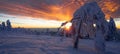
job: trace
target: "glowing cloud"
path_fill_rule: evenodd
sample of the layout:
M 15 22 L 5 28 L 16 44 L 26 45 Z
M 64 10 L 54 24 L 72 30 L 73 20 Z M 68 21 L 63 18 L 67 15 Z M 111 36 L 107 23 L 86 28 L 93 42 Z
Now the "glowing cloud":
M 76 9 L 80 7 L 81 6 L 86 2 L 93 1 L 91 0 L 9 0 L 11 1 L 7 0 L 1 0 L 0 3 L 1 7 L 0 5 L 0 12 L 3 13 L 9 14 L 12 15 L 20 15 L 27 16 L 35 18 L 41 18 L 51 20 L 67 21 L 71 20 L 72 16 L 72 15 Z M 119 11 L 120 7 L 120 1 L 118 0 L 99 0 L 101 1 L 97 1 L 100 6 L 106 15 L 106 18 L 110 18 L 108 17 L 111 16 L 114 18 L 115 17 L 119 17 L 119 13 L 116 11 Z

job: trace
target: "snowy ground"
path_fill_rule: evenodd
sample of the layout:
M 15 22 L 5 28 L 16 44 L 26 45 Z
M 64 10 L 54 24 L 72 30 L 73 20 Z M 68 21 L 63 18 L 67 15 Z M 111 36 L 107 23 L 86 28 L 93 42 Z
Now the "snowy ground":
M 73 42 L 71 38 L 64 38 L 62 42 L 61 39 L 60 41 L 61 37 L 58 37 L 46 35 L 31 35 L 23 34 L 25 35 L 21 34 L 4 34 L 3 32 L 2 36 L 0 33 L 0 54 L 95 54 L 94 43 L 94 42 L 95 41 L 91 40 L 80 39 L 79 46 L 78 50 L 74 49 L 72 46 Z M 106 42 L 106 54 L 120 54 L 120 42 Z

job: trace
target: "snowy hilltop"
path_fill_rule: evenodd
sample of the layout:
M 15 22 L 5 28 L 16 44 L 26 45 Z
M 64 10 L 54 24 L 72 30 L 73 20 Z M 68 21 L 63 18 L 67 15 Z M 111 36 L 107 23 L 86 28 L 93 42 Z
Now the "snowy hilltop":
M 33 35 L 19 34 L 13 35 L 15 34 L 9 35 L 7 35 L 7 36 L 3 34 L 5 36 L 0 36 L 0 54 L 95 54 L 94 43 L 93 45 L 94 41 L 92 40 L 80 39 L 79 42 L 79 49 L 77 50 L 73 49 L 72 43 L 72 39 L 70 38 L 64 38 L 64 41 L 62 42 L 60 42 L 60 38 L 62 37 L 56 37 L 45 35 Z M 106 45 L 107 45 L 106 48 L 107 53 L 105 54 L 120 54 L 120 43 L 118 42 L 107 42 Z

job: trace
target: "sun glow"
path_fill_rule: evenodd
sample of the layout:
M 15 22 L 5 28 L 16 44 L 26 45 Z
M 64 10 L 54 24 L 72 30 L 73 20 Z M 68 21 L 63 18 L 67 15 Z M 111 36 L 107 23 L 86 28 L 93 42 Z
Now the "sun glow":
M 70 23 L 69 21 L 65 26 L 65 30 L 70 30 L 70 29 L 72 25 L 71 21 Z
M 96 24 L 93 24 L 94 27 L 96 27 Z

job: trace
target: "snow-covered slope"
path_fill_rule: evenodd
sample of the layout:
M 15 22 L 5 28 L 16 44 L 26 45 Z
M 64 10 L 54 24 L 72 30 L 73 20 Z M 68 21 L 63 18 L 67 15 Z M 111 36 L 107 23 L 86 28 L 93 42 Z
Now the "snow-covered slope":
M 79 46 L 78 50 L 77 50 L 73 48 L 73 42 L 71 38 L 64 38 L 62 42 L 60 39 L 62 38 L 58 36 L 54 36 L 38 35 L 32 35 L 20 34 L 22 35 L 16 34 L 12 34 L 10 35 L 4 36 L 0 36 L 0 54 L 93 54 L 95 53 L 94 46 L 94 41 L 92 40 L 80 39 L 79 42 Z M 106 52 L 107 51 L 106 53 L 111 54 L 120 54 L 119 50 L 120 52 L 120 42 L 107 42 L 106 45 L 107 45 L 106 50 L 107 48 Z

